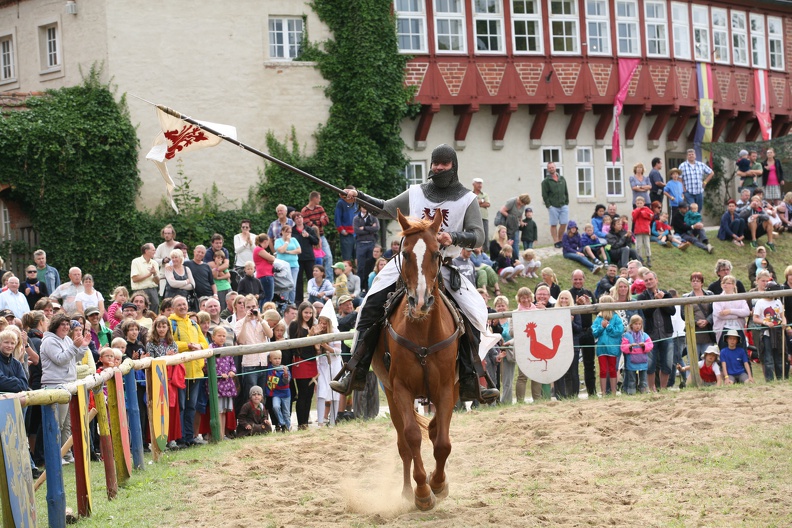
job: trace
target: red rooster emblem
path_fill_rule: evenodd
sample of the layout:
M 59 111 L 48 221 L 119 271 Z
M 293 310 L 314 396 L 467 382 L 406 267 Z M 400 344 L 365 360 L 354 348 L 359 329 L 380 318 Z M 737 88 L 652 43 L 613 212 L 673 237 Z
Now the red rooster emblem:
M 563 333 L 563 328 L 559 325 L 554 326 L 551 332 L 552 340 L 552 347 L 549 347 L 537 341 L 536 334 L 536 330 L 537 324 L 533 322 L 529 322 L 526 326 L 525 331 L 526 336 L 530 339 L 530 345 L 529 350 L 531 355 L 538 359 L 529 359 L 529 361 L 545 361 L 545 369 L 542 371 L 547 371 L 547 361 L 554 358 L 558 350 Z

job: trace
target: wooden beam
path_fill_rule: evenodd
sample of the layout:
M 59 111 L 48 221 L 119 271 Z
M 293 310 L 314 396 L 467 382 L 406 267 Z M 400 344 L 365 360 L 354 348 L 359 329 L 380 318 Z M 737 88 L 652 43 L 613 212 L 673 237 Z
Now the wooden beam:
M 595 127 L 595 140 L 600 141 L 604 140 L 606 134 L 611 124 L 613 117 L 612 107 L 610 112 L 604 112 L 600 113 L 600 116 Z
M 648 136 L 648 140 L 653 141 L 659 140 L 670 119 L 672 110 L 671 106 L 665 105 L 660 106 L 655 106 L 652 112 L 657 114 L 657 116 L 652 127 L 649 132 Z
M 746 112 L 742 111 L 744 112 L 739 112 L 737 116 L 733 122 L 731 128 L 727 134 L 724 142 L 731 143 L 737 142 L 737 141 L 744 130 L 748 121 L 753 113 L 749 112 Z
M 694 107 L 684 106 L 680 108 L 674 123 L 668 133 L 667 137 L 667 141 L 676 142 L 678 141 L 687 123 L 687 122 L 694 113 Z
M 712 142 L 717 142 L 724 131 L 730 119 L 735 116 L 735 110 L 721 110 L 715 118 L 712 130 Z
M 777 114 L 772 121 L 772 137 L 777 138 L 781 136 L 781 130 L 784 125 L 789 122 L 790 119 L 788 115 L 784 114 Z
M 575 104 L 571 105 L 565 105 L 564 113 L 571 116 L 566 131 L 566 140 L 576 140 L 587 111 L 583 104 Z
M 638 128 L 645 113 L 645 108 L 641 106 L 639 107 L 634 107 L 624 113 L 629 113 L 629 118 L 626 126 L 625 127 L 625 140 L 629 141 L 633 141 Z
M 755 141 L 759 135 L 761 130 L 757 119 L 756 118 L 753 122 L 751 127 L 748 131 L 745 136 L 745 141 L 750 142 Z
M 419 121 L 415 131 L 415 141 L 420 142 L 425 142 L 429 133 L 434 115 L 440 111 L 440 104 L 433 104 L 431 105 L 422 105 Z
M 467 105 L 454 105 L 454 115 L 458 116 L 457 126 L 456 126 L 454 139 L 458 142 L 464 142 L 466 138 L 472 119 L 472 115 L 479 110 L 479 104 L 471 104 Z
M 554 109 L 555 105 L 545 104 L 547 105 L 538 105 L 529 107 L 529 113 L 533 113 L 536 117 L 534 119 L 529 136 L 531 140 L 541 140 L 549 115 Z
M 775 137 L 782 137 L 788 135 L 792 129 L 792 121 L 787 121 L 787 122 L 783 124 L 778 135 Z
M 511 117 L 518 107 L 517 103 L 512 103 L 492 106 L 492 114 L 497 116 L 497 120 L 493 130 L 492 137 L 493 141 L 503 141 Z

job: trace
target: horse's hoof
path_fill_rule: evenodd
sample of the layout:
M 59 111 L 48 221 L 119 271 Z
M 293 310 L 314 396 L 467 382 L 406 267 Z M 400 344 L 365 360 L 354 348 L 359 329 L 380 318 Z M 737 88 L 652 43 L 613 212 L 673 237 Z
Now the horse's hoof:
M 429 481 L 430 487 L 433 493 L 438 500 L 441 500 L 447 497 L 449 492 L 447 479 L 442 482 L 440 486 L 436 487 L 432 485 L 432 480 L 434 475 L 434 471 L 430 476 Z
M 415 504 L 418 509 L 422 511 L 426 511 L 430 510 L 434 508 L 436 504 L 436 499 L 434 493 L 430 491 L 429 496 L 423 498 L 416 495 L 415 498 Z

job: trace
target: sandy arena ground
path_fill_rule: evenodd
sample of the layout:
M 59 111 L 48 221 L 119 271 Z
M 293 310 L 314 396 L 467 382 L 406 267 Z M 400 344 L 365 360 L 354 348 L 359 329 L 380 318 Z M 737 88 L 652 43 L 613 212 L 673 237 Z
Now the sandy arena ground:
M 170 525 L 246 527 L 261 526 L 545 526 L 792 526 L 790 463 L 792 385 L 782 384 L 668 393 L 658 396 L 625 397 L 513 406 L 455 415 L 451 427 L 453 448 L 449 461 L 450 496 L 430 512 L 420 512 L 400 498 L 401 464 L 395 445 L 396 434 L 389 422 L 352 423 L 329 429 L 237 441 L 236 459 L 182 463 L 194 476 L 195 487 L 183 491 L 183 501 L 196 505 L 193 511 L 168 520 Z M 424 443 L 423 454 L 429 472 L 434 466 L 430 448 Z

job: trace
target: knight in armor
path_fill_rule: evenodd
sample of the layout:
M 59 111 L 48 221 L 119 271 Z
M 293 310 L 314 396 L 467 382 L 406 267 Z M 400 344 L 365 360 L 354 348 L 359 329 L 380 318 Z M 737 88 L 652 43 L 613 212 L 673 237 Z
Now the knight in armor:
M 500 396 L 497 389 L 480 387 L 478 378 L 485 375 L 478 357 L 478 344 L 480 332 L 487 333 L 487 307 L 473 284 L 460 275 L 457 290 L 449 289 L 451 274 L 456 272 L 450 266 L 450 261 L 461 253 L 461 248 L 476 248 L 484 243 L 484 231 L 476 196 L 459 182 L 457 154 L 452 147 L 444 144 L 433 149 L 428 183 L 412 186 L 397 197 L 384 201 L 354 190 L 348 190 L 346 195 L 366 201 L 383 211 L 378 217 L 395 220 L 398 209 L 416 218 L 431 219 L 437 208 L 444 217 L 443 226 L 437 236 L 444 262 L 441 271 L 446 294 L 459 308 L 466 320 L 468 331 L 460 342 L 459 365 L 460 399 L 488 402 Z M 364 388 L 367 374 L 378 342 L 387 297 L 396 290 L 399 277 L 397 262 L 401 255 L 395 255 L 377 276 L 361 307 L 356 324 L 356 334 L 351 357 L 341 378 L 330 383 L 332 389 L 343 394 Z

